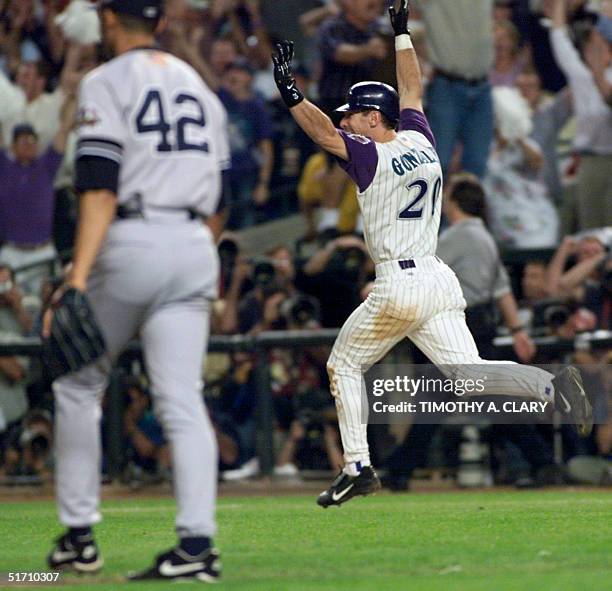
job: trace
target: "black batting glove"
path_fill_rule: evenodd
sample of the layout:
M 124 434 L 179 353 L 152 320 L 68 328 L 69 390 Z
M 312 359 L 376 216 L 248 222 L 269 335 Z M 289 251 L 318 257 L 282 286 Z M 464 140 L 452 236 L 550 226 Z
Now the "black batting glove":
M 398 11 L 395 10 L 394 5 L 390 6 L 388 10 L 392 27 L 395 33 L 395 36 L 399 36 L 405 34 L 410 34 L 408 27 L 409 15 L 410 9 L 409 0 L 400 0 Z
M 271 55 L 274 67 L 274 79 L 283 100 L 287 107 L 292 108 L 304 100 L 304 97 L 297 87 L 294 75 L 291 66 L 294 54 L 294 45 L 292 41 L 285 40 L 275 43 L 276 53 Z

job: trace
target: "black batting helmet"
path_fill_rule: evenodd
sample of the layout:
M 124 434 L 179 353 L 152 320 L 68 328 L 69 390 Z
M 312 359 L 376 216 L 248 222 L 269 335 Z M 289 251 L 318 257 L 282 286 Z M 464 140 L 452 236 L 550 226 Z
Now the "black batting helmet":
M 399 119 L 399 96 L 395 89 L 389 85 L 380 82 L 372 81 L 365 81 L 353 85 L 349 90 L 347 96 L 347 103 L 336 109 L 336 112 L 345 113 L 359 112 L 370 109 L 378 110 L 388 118 L 390 122 L 396 124 Z

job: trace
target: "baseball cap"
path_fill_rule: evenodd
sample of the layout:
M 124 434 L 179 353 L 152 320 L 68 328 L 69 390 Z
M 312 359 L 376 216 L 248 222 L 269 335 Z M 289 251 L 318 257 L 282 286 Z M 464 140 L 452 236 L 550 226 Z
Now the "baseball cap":
M 38 135 L 32 125 L 28 123 L 22 123 L 17 125 L 13 129 L 13 142 L 15 142 L 20 136 L 25 135 L 31 135 L 38 139 Z
M 162 16 L 163 10 L 163 0 L 102 0 L 99 4 L 99 8 L 108 8 L 114 12 L 142 18 L 149 20 L 157 20 Z

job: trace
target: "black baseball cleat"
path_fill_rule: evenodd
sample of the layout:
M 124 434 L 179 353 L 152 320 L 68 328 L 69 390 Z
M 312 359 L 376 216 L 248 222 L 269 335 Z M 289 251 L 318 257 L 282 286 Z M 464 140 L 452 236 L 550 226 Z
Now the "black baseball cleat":
M 593 424 L 593 418 L 592 407 L 585 392 L 581 376 L 579 370 L 573 366 L 569 366 L 560 372 L 552 381 L 555 391 L 555 408 L 572 419 L 580 436 L 587 437 L 591 432 Z
M 328 489 L 320 494 L 317 499 L 317 504 L 325 508 L 334 505 L 340 505 L 352 498 L 359 495 L 364 496 L 380 490 L 381 484 L 377 474 L 371 466 L 365 466 L 361 470 L 358 476 L 351 476 L 342 471 Z
M 77 536 L 76 541 L 71 539 L 69 533 L 65 533 L 56 540 L 56 545 L 52 552 L 48 555 L 47 562 L 51 570 L 73 570 L 80 573 L 94 573 L 100 570 L 104 563 L 103 559 L 100 555 L 92 533 L 82 536 Z
M 183 551 L 179 546 L 157 556 L 153 566 L 141 572 L 128 574 L 128 579 L 133 581 L 148 580 L 175 580 L 198 581 L 210 583 L 219 582 L 221 575 L 221 564 L 219 551 L 213 548 L 205 551 L 198 555 L 192 556 Z

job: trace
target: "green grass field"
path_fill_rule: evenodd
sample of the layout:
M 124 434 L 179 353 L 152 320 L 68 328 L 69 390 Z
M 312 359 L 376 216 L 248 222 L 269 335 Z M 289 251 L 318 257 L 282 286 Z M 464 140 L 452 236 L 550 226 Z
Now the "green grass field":
M 220 531 L 217 543 L 222 552 L 224 579 L 217 589 L 257 591 L 357 590 L 485 590 L 489 591 L 512 590 L 590 591 L 612 589 L 612 496 L 609 492 L 567 491 L 409 494 L 398 496 L 384 495 L 354 500 L 341 508 L 319 509 L 312 496 L 225 498 L 220 501 L 218 515 Z M 173 503 L 168 499 L 131 499 L 104 502 L 105 521 L 95 529 L 107 565 L 99 576 L 65 576 L 63 588 L 105 590 L 123 588 L 137 590 L 166 588 L 168 584 L 124 584 L 122 576 L 129 570 L 147 566 L 155 553 L 173 545 Z M 49 502 L 0 504 L 0 573 L 44 570 L 51 539 L 61 531 L 56 522 L 54 506 Z

